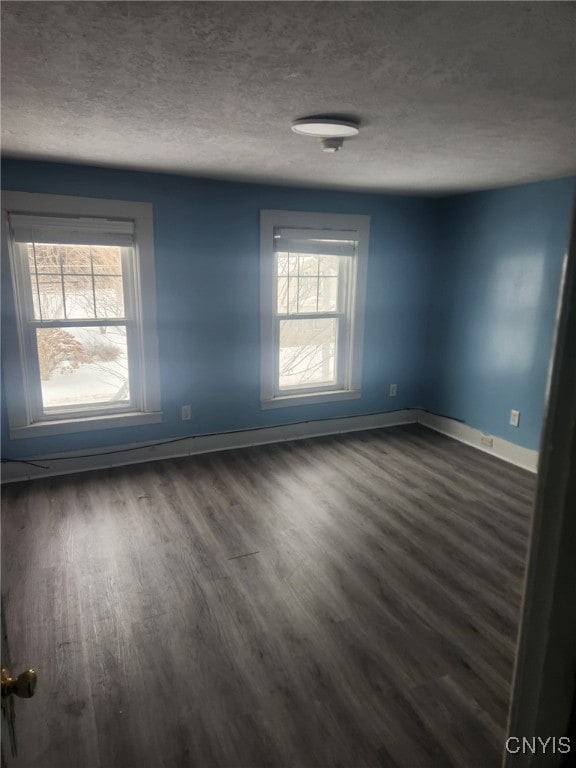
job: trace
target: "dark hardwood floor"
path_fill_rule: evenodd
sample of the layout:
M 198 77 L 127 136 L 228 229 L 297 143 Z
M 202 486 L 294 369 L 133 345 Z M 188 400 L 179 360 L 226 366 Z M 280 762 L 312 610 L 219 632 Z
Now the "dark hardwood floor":
M 363 768 L 498 768 L 503 744 L 535 476 L 418 426 L 412 425 L 157 462 L 6 486 L 3 491 L 3 589 L 14 672 L 33 664 L 39 671 L 36 697 L 16 702 L 21 765 L 25 768 Z

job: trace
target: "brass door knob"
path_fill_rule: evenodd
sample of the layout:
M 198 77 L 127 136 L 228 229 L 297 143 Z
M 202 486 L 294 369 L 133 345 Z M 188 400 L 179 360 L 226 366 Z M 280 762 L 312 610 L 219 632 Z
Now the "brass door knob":
M 3 667 L 1 670 L 1 697 L 4 698 L 13 694 L 19 697 L 25 698 L 29 698 L 33 696 L 36 688 L 37 680 L 37 675 L 35 669 L 29 669 L 22 673 L 16 678 L 12 677 L 9 669 Z

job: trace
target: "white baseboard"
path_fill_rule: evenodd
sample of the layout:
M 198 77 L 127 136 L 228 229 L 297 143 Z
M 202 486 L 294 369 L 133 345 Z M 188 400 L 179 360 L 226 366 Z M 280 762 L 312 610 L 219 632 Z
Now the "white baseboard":
M 194 437 L 158 445 L 144 443 L 116 446 L 120 453 L 108 453 L 115 448 L 103 448 L 100 455 L 98 450 L 85 450 L 54 454 L 30 460 L 44 466 L 40 467 L 10 462 L 2 466 L 2 483 L 14 482 L 94 470 L 170 458 L 292 440 L 399 425 L 416 422 L 416 411 L 407 409 L 394 412 L 323 420 L 241 431 L 223 433 L 215 435 Z M 81 458 L 85 453 L 96 454 L 89 458 Z M 65 457 L 66 461 L 57 461 L 57 457 Z
M 479 450 L 497 457 L 534 473 L 537 472 L 539 451 L 523 447 L 506 440 L 490 435 L 461 422 L 445 417 L 439 416 L 423 411 L 416 411 L 418 423 L 473 447 Z M 492 439 L 492 447 L 481 444 L 482 436 Z
M 537 472 L 538 452 L 492 436 L 493 446 L 489 447 L 480 444 L 481 431 L 449 418 L 434 415 L 418 409 L 407 409 L 394 412 L 332 419 L 188 438 L 159 445 L 143 443 L 118 446 L 119 453 L 109 453 L 113 448 L 108 447 L 101 450 L 85 450 L 48 455 L 30 460 L 44 466 L 38 467 L 12 462 L 2 465 L 2 483 L 14 482 L 178 457 L 285 441 L 413 423 L 418 423 L 532 472 Z M 83 458 L 85 453 L 96 454 L 88 458 Z M 65 457 L 66 461 L 57 461 L 58 457 Z

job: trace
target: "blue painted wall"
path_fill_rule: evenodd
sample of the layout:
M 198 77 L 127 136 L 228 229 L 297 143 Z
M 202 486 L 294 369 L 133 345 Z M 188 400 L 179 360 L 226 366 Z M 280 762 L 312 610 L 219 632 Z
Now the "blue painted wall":
M 35 162 L 4 161 L 2 189 L 152 202 L 154 211 L 158 322 L 164 423 L 54 437 L 10 441 L 3 403 L 3 454 L 17 459 L 52 452 L 96 447 L 392 410 L 414 405 L 418 395 L 429 282 L 430 244 L 434 241 L 436 225 L 435 205 L 424 199 L 288 188 L 193 179 L 184 177 Z M 259 212 L 262 208 L 371 215 L 371 223 L 362 398 L 354 401 L 263 411 L 259 407 Z M 2 333 L 15 334 L 12 298 L 4 260 Z M 192 404 L 192 422 L 180 421 L 181 404 Z M 391 399 L 387 396 L 389 382 L 398 383 L 398 397 Z
M 54 452 L 379 412 L 409 407 L 423 407 L 530 448 L 538 448 L 562 263 L 568 240 L 574 178 L 438 199 L 413 198 L 265 186 L 57 164 L 4 161 L 2 189 L 152 202 L 154 211 L 158 322 L 164 419 L 161 424 L 10 442 L 3 398 L 2 405 L 3 455 L 18 458 Z M 261 411 L 259 407 L 259 211 L 263 208 L 371 215 L 371 224 L 362 399 L 355 401 Z M 16 333 L 6 262 L 3 258 L 2 303 L 2 334 Z M 511 407 L 522 411 L 519 429 L 507 424 Z M 192 422 L 180 421 L 181 404 L 192 404 Z M 398 397 L 387 396 L 389 383 L 398 383 Z
M 439 236 L 434 249 L 434 281 L 431 286 L 426 347 L 426 364 L 422 374 L 421 403 L 427 409 L 466 421 L 471 426 L 529 448 L 538 449 L 543 416 L 548 366 L 552 346 L 563 259 L 567 248 L 574 191 L 574 179 L 562 179 L 499 190 L 444 198 L 437 209 Z M 509 425 L 510 409 L 521 410 L 520 426 L 516 428 Z

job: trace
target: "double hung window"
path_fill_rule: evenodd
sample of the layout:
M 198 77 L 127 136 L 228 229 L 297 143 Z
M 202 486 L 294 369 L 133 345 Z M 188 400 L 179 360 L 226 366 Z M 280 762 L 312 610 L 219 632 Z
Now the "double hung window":
M 262 272 L 261 276 L 262 332 L 262 406 L 269 407 L 359 397 L 365 277 L 368 229 L 368 217 L 262 211 Z
M 40 434 L 159 420 L 159 393 L 157 383 L 157 357 L 155 333 L 150 312 L 144 310 L 143 292 L 144 284 L 150 301 L 153 288 L 148 265 L 143 264 L 150 244 L 146 243 L 147 205 L 121 203 L 120 207 L 132 217 L 45 214 L 7 209 L 7 219 L 19 344 L 17 354 L 21 387 L 12 385 L 11 427 L 17 436 Z M 84 201 L 81 211 L 99 207 L 94 201 Z M 67 207 L 79 210 L 72 197 Z M 116 213 L 118 206 L 103 206 Z

